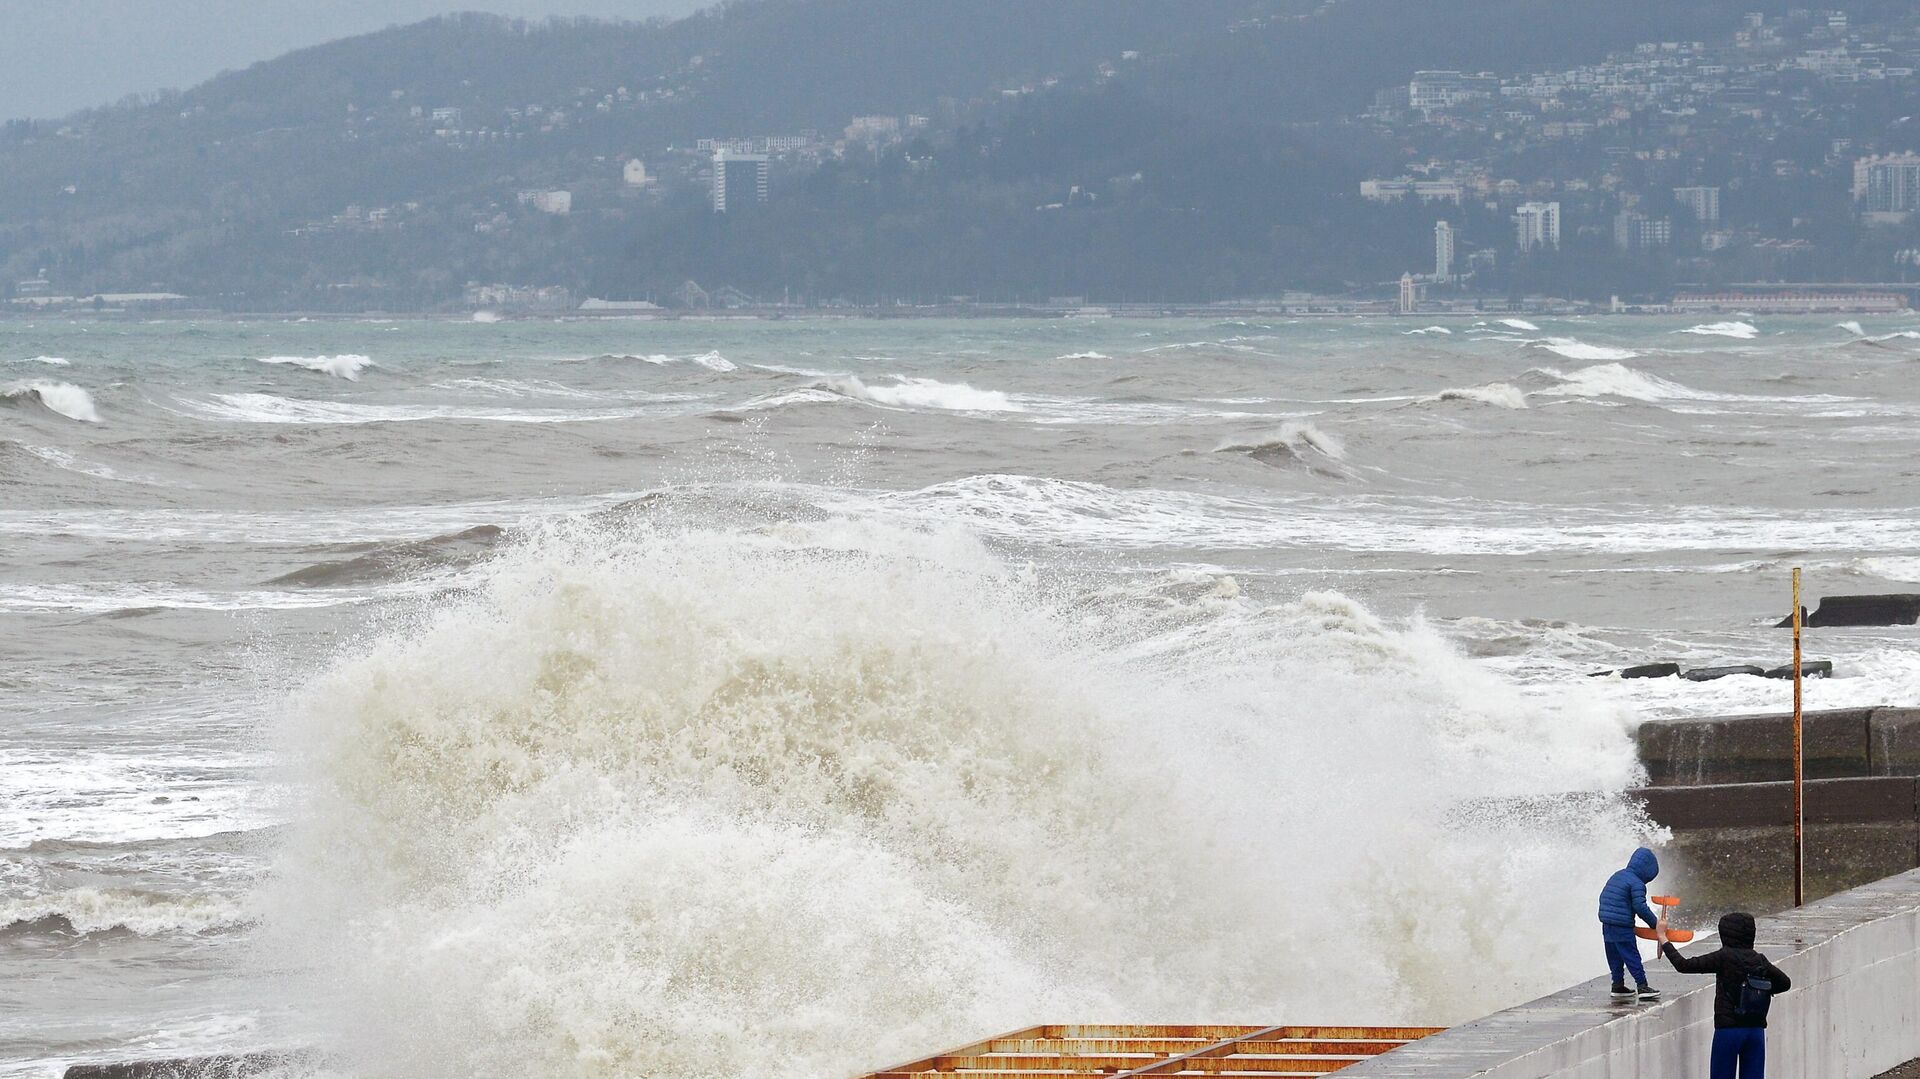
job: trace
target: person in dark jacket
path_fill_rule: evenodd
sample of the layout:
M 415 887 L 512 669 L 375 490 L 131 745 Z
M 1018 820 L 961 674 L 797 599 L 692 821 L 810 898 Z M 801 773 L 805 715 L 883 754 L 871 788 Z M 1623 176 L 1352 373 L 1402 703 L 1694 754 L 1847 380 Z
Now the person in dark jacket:
M 1741 911 L 1724 915 L 1719 922 L 1720 949 L 1697 957 L 1683 956 L 1666 938 L 1664 921 L 1657 928 L 1663 954 L 1678 972 L 1693 974 L 1713 973 L 1716 977 L 1715 1030 L 1710 1059 L 1710 1079 L 1758 1079 L 1764 1079 L 1766 1015 L 1771 996 L 1791 989 L 1790 978 L 1753 948 L 1756 931 L 1753 915 Z
M 1634 992 L 1627 989 L 1623 977 L 1623 968 L 1635 978 L 1639 998 L 1654 1001 L 1660 993 L 1648 984 L 1634 931 L 1634 920 L 1636 916 L 1652 928 L 1659 922 L 1647 903 L 1647 885 L 1658 876 L 1659 864 L 1653 851 L 1641 846 L 1631 856 L 1626 867 L 1612 874 L 1600 894 L 1598 911 L 1611 979 L 1611 994 L 1618 999 L 1632 998 Z

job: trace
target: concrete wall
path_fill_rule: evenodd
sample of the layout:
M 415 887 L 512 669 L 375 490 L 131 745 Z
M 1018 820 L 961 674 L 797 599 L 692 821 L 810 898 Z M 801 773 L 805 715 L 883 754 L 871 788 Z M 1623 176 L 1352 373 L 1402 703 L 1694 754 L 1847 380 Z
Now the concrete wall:
M 1650 786 L 1730 784 L 1791 780 L 1792 772 L 1791 714 L 1760 715 L 1648 721 L 1636 730 L 1638 754 L 1648 773 Z M 1809 779 L 1920 774 L 1920 709 L 1881 707 L 1808 712 L 1803 719 L 1805 774 Z
M 1920 1055 L 1920 871 L 1909 871 L 1761 921 L 1756 945 L 1793 978 L 1794 989 L 1774 1000 L 1768 1036 L 1769 1073 L 1791 1079 L 1867 1079 Z M 1713 978 L 1676 974 L 1664 960 L 1648 966 L 1652 981 L 1669 995 L 1659 1005 L 1611 1004 L 1604 977 L 1458 1027 L 1339 1072 L 1344 1079 L 1447 1079 L 1483 1076 L 1492 1079 L 1706 1079 L 1712 1030 Z M 1686 949 L 1695 954 L 1716 946 L 1709 940 Z

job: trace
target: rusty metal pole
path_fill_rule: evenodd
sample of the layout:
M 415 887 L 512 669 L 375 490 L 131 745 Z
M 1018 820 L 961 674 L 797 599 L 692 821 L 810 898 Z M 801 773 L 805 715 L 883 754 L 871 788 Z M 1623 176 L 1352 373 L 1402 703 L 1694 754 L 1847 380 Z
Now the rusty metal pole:
M 1793 902 L 1796 907 L 1804 904 L 1804 790 L 1802 682 L 1802 629 L 1801 568 L 1792 569 L 1793 685 Z

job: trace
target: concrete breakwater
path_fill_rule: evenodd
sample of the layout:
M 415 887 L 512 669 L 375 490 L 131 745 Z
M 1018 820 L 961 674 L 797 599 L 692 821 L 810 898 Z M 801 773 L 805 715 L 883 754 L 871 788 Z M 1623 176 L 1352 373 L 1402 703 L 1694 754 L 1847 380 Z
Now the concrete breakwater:
M 1630 793 L 1644 803 L 1651 819 L 1673 830 L 1673 840 L 1663 852 L 1677 881 L 1685 881 L 1692 910 L 1740 906 L 1763 911 L 1785 908 L 1791 901 L 1792 827 L 1792 733 L 1789 713 L 1646 722 L 1636 734 L 1649 785 Z M 1811 712 L 1804 715 L 1805 843 L 1808 895 L 1825 895 L 1920 866 L 1920 708 L 1879 707 Z

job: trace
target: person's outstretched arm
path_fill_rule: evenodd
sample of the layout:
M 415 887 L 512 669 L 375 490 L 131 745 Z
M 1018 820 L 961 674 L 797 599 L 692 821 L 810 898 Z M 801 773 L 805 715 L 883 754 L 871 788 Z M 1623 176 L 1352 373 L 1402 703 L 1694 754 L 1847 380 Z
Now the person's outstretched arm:
M 1643 920 L 1650 929 L 1658 926 L 1658 918 L 1649 907 L 1647 901 L 1647 893 L 1645 885 L 1636 881 L 1630 884 L 1629 898 L 1637 916 Z
M 1675 969 L 1681 973 L 1698 974 L 1718 973 L 1723 961 L 1724 949 L 1718 949 L 1703 956 L 1691 957 L 1683 955 L 1670 942 L 1662 943 L 1661 951 Z
M 1791 979 L 1769 960 L 1766 964 L 1766 973 L 1773 985 L 1773 992 L 1777 994 L 1788 991 L 1791 987 Z

